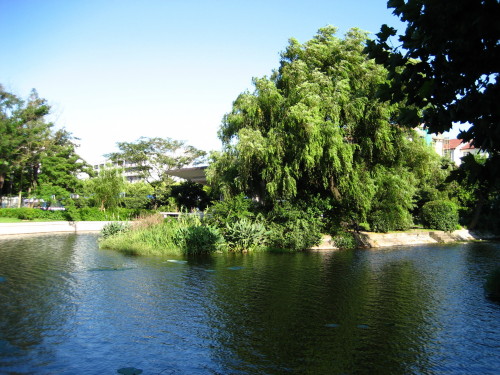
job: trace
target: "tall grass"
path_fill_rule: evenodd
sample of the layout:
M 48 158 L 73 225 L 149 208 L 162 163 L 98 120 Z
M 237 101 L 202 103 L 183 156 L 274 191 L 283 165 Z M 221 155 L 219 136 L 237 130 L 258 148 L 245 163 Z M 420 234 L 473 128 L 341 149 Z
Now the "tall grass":
M 111 235 L 103 236 L 100 241 L 100 248 L 116 250 L 129 254 L 138 255 L 170 255 L 193 254 L 210 253 L 225 250 L 225 246 L 224 240 L 218 229 L 207 225 L 203 225 L 201 219 L 196 215 L 185 214 L 176 219 L 169 219 L 165 220 L 159 215 L 155 215 L 144 217 L 134 222 L 130 230 L 126 231 L 119 231 Z
M 101 238 L 100 243 L 100 248 L 115 250 L 134 255 L 180 255 L 182 252 L 174 239 L 179 227 L 179 223 L 175 220 L 165 220 L 159 215 L 152 215 L 147 217 L 143 217 L 132 224 L 131 230 L 119 233 L 105 238 Z

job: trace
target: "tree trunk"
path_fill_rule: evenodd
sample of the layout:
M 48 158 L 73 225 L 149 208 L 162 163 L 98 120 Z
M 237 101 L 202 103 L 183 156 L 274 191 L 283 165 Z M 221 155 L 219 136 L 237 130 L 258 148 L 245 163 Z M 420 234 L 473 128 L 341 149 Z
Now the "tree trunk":
M 330 190 L 336 200 L 341 201 L 342 197 L 340 193 L 340 192 L 336 186 L 333 176 L 330 176 Z

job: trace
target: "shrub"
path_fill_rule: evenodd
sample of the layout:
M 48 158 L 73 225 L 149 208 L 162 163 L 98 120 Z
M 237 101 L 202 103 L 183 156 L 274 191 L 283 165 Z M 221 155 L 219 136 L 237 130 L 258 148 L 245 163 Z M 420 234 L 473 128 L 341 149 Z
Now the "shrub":
M 224 237 L 230 249 L 234 251 L 249 251 L 258 249 L 262 247 L 266 241 L 267 231 L 264 224 L 258 221 L 253 222 L 247 219 L 241 219 L 233 223 L 227 223 L 225 232 L 224 233 Z
M 80 212 L 75 206 L 71 206 L 66 208 L 65 215 L 66 219 L 70 221 L 80 221 L 81 219 Z
M 212 253 L 223 249 L 224 245 L 224 238 L 217 228 L 210 226 L 204 226 L 194 225 L 187 227 L 179 227 L 178 231 L 176 234 L 176 242 L 178 246 L 180 246 L 183 252 L 190 255 L 195 254 Z
M 319 244 L 322 235 L 321 230 L 322 227 L 320 218 L 314 216 L 305 211 L 297 209 L 287 202 L 283 202 L 280 206 L 275 207 L 268 215 L 269 226 L 268 244 L 271 248 L 284 249 L 291 251 L 303 250 Z
M 339 231 L 336 235 L 332 236 L 332 242 L 337 248 L 342 249 L 353 249 L 357 247 L 357 242 L 355 237 L 353 233 L 352 232 L 344 231 Z
M 105 221 L 106 217 L 103 211 L 99 210 L 99 208 L 95 207 L 84 207 L 79 210 L 81 220 L 86 221 Z
M 105 238 L 127 231 L 130 229 L 130 225 L 126 223 L 118 222 L 112 222 L 107 224 L 102 228 L 101 233 L 102 237 Z
M 411 215 L 407 210 L 403 209 L 399 209 L 396 207 L 392 207 L 392 209 L 380 209 L 375 211 L 370 215 L 369 220 L 369 224 L 371 229 L 375 232 L 381 232 L 386 233 L 390 231 L 399 230 L 406 230 L 410 229 L 413 223 Z
M 251 219 L 255 216 L 253 212 L 254 208 L 254 204 L 251 199 L 246 198 L 242 193 L 240 195 L 217 202 L 215 204 L 208 208 L 206 221 L 211 225 L 213 225 L 224 231 L 227 223 L 233 223 L 241 219 Z
M 443 200 L 439 201 L 430 201 L 423 205 L 422 210 L 422 222 L 426 228 L 447 231 L 455 230 L 459 224 L 458 208 L 456 204 L 447 200 Z
M 22 220 L 32 220 L 36 219 L 53 220 L 68 220 L 66 211 L 47 211 L 36 208 L 30 208 L 24 207 L 22 208 L 8 208 L 0 209 L 0 216 L 5 217 L 16 218 Z
M 34 210 L 36 209 L 28 208 L 19 208 L 18 214 L 18 218 L 22 220 L 32 220 L 36 218 L 41 218 L 39 217 L 43 215 L 37 215 L 37 212 Z

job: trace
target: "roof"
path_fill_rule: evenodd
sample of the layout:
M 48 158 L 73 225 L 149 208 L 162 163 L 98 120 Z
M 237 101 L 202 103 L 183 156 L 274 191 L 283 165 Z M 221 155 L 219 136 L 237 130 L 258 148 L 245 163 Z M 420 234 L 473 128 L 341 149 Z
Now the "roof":
M 199 167 L 183 168 L 172 170 L 165 171 L 169 175 L 179 177 L 183 179 L 188 180 L 202 184 L 206 184 L 207 182 L 206 177 L 205 170 L 208 166 L 203 166 Z
M 444 144 L 444 149 L 456 149 L 462 142 L 462 140 L 458 139 L 450 139 L 449 142 Z
M 470 142 L 464 143 L 463 144 L 461 139 L 450 139 L 449 142 L 444 144 L 444 149 L 447 150 L 453 150 L 457 148 L 461 145 L 460 149 L 475 149 L 475 148 Z

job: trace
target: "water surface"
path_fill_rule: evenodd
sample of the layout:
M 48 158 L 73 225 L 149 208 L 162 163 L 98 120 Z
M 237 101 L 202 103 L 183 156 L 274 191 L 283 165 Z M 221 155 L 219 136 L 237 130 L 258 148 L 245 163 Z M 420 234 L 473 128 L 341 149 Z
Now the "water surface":
M 116 252 L 97 249 L 97 236 L 88 233 L 1 238 L 0 243 L 0 374 L 116 374 L 118 369 L 129 367 L 141 368 L 145 374 L 497 374 L 500 368 L 500 306 L 486 298 L 483 287 L 485 277 L 500 261 L 500 244 L 482 243 L 427 246 L 370 251 L 315 252 L 294 254 L 235 254 L 196 258 L 156 258 L 128 257 Z

